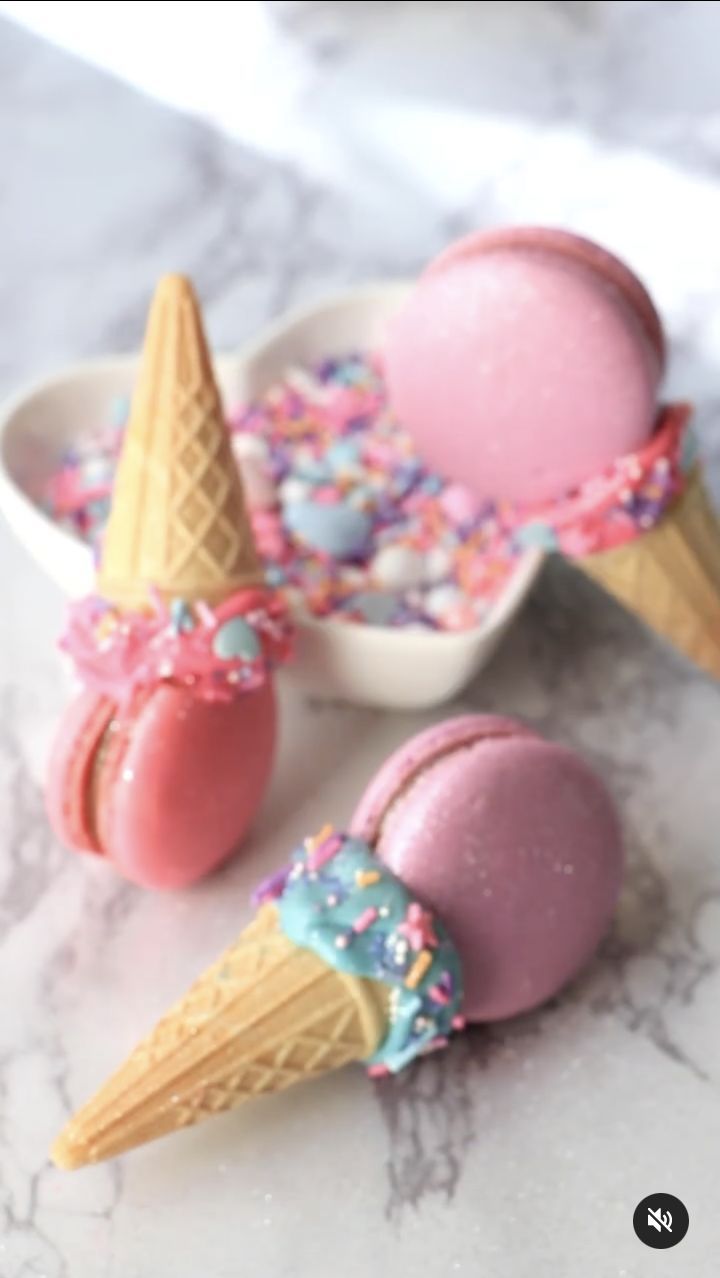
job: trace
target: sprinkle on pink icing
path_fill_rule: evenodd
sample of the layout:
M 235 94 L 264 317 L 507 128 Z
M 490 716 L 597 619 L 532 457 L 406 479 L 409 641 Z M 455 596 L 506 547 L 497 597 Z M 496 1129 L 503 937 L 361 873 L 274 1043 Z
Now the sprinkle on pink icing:
M 602 474 L 592 478 L 565 499 L 534 508 L 511 511 L 508 522 L 520 529 L 531 523 L 545 524 L 556 533 L 559 549 L 571 556 L 595 553 L 627 542 L 654 527 L 685 486 L 685 476 L 682 461 L 682 447 L 691 412 L 690 404 L 678 403 L 665 408 L 648 443 L 643 449 L 618 459 Z
M 446 513 L 459 524 L 469 522 L 477 515 L 479 504 L 471 491 L 463 485 L 453 484 L 447 487 L 439 498 L 440 504 Z
M 682 447 L 689 411 L 685 404 L 661 410 L 655 431 L 640 451 L 620 458 L 572 492 L 540 505 L 520 506 L 501 499 L 480 504 L 469 487 L 430 471 L 391 412 L 379 362 L 371 353 L 320 362 L 314 370 L 291 369 L 258 401 L 231 415 L 238 432 L 259 442 L 264 460 L 246 459 L 243 464 L 262 472 L 268 498 L 250 510 L 254 537 L 271 585 L 315 617 L 385 627 L 420 626 L 430 631 L 455 632 L 476 628 L 508 583 L 525 549 L 556 550 L 577 558 L 620 545 L 653 528 L 684 486 Z M 120 431 L 99 450 L 97 441 L 68 456 L 47 486 L 46 505 L 56 519 L 86 540 L 97 544 L 105 516 Z M 312 543 L 296 533 L 292 519 L 300 504 L 312 507 L 326 528 L 363 514 L 369 531 L 363 542 L 334 556 L 320 540 Z M 378 555 L 390 547 L 424 557 L 439 549 L 442 567 L 418 581 L 416 575 L 386 579 L 377 573 Z
M 100 597 L 92 596 L 71 605 L 68 628 L 59 645 L 72 657 L 82 682 L 123 704 L 135 691 L 167 684 L 188 688 L 202 701 L 227 702 L 264 684 L 270 671 L 290 655 L 291 629 L 286 608 L 276 594 L 263 589 L 241 590 L 214 609 L 203 603 L 192 605 L 177 600 L 169 608 L 157 597 L 150 612 L 121 612 Z M 235 620 L 241 620 L 254 637 L 256 652 L 251 656 L 236 654 L 224 657 L 217 653 L 216 639 L 223 627 Z

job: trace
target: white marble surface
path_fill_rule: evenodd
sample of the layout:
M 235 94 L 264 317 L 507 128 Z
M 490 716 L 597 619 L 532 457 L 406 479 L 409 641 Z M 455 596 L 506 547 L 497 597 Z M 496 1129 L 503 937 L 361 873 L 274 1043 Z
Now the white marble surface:
M 245 919 L 247 889 L 302 834 L 328 815 L 342 821 L 364 781 L 388 750 L 426 720 L 284 699 L 282 751 L 273 790 L 245 857 L 194 891 L 166 898 L 141 893 L 56 846 L 44 823 L 41 795 L 43 757 L 62 698 L 52 649 L 63 603 L 0 527 L 0 1000 L 0 1278 L 206 1278 L 469 1274 L 495 1278 L 641 1278 L 651 1274 L 716 1275 L 719 1237 L 715 1188 L 720 1167 L 720 856 L 720 693 L 565 567 L 550 567 L 503 651 L 458 706 L 512 711 L 585 751 L 606 776 L 622 807 L 631 861 L 617 925 L 595 965 L 558 1004 L 513 1026 L 473 1032 L 397 1080 L 372 1086 L 352 1069 L 306 1092 L 277 1098 L 111 1165 L 68 1177 L 47 1165 L 47 1144 L 66 1115 Z M 720 4 L 707 3 L 279 5 L 284 55 L 301 69 L 272 128 L 224 106 L 234 97 L 200 84 L 195 105 L 224 128 L 171 111 L 6 23 L 0 26 L 0 244 L 0 385 L 83 354 L 136 344 L 151 283 L 163 268 L 187 269 L 199 282 L 216 342 L 234 345 L 282 306 L 347 281 L 413 269 L 451 236 L 477 224 L 538 218 L 589 232 L 631 257 L 659 296 L 674 340 L 673 387 L 696 398 L 707 454 L 719 458 L 720 98 L 716 69 Z M 656 1188 L 679 1194 L 691 1210 L 691 1230 L 678 1250 L 660 1258 L 636 1241 L 630 1223 L 636 1201 Z M 110 65 L 118 7 L 108 5 Z M 143 71 L 146 90 L 176 99 Z

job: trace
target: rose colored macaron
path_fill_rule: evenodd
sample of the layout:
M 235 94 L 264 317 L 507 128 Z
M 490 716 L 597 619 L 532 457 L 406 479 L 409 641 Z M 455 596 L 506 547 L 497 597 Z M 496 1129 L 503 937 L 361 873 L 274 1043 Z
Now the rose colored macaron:
M 391 404 L 428 464 L 469 487 L 476 497 L 527 503 L 560 497 L 620 456 L 641 446 L 652 432 L 665 353 L 661 322 L 647 291 L 627 266 L 596 244 L 564 231 L 531 226 L 476 233 L 451 246 L 426 269 L 390 328 L 383 353 Z
M 473 1021 L 490 1021 L 513 1016 L 536 1006 L 555 995 L 592 956 L 610 921 L 619 894 L 623 862 L 622 838 L 616 811 L 604 786 L 580 757 L 511 719 L 474 715 L 451 720 L 422 732 L 393 754 L 377 773 L 359 803 L 350 826 L 353 833 L 373 844 L 380 858 L 442 918 L 458 946 L 464 966 L 466 1017 Z
M 167 685 L 139 696 L 122 712 L 112 700 L 88 689 L 68 706 L 51 756 L 46 793 L 48 813 L 55 832 L 67 847 L 106 856 L 124 876 L 143 886 L 162 889 L 181 888 L 210 872 L 235 850 L 254 817 L 271 774 L 276 732 L 276 706 L 272 681 L 230 703 L 205 703 L 184 690 Z

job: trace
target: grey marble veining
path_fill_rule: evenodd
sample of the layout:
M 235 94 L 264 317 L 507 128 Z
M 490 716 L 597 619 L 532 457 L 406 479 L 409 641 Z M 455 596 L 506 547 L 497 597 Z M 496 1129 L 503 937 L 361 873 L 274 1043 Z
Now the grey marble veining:
M 42 815 L 42 763 L 63 696 L 53 650 L 63 602 L 1 527 L 0 532 L 0 835 L 0 1278 L 234 1278 L 239 1274 L 364 1278 L 373 1273 L 483 1274 L 491 1278 L 645 1278 L 659 1268 L 630 1232 L 631 1209 L 652 1188 L 667 1188 L 688 1202 L 692 1229 L 673 1259 L 688 1278 L 712 1278 L 720 1235 L 713 1189 L 720 1167 L 720 855 L 720 692 L 563 564 L 551 564 L 495 662 L 453 708 L 513 712 L 585 752 L 607 779 L 622 809 L 629 850 L 628 878 L 616 924 L 595 963 L 557 1003 L 511 1025 L 474 1031 L 397 1079 L 372 1083 L 352 1069 L 307 1090 L 302 1106 L 292 1092 L 105 1167 L 67 1177 L 47 1164 L 47 1144 L 67 1115 L 245 920 L 250 886 L 284 856 L 299 832 L 348 813 L 359 790 L 386 753 L 430 718 L 303 702 L 284 689 L 281 755 L 271 794 L 245 855 L 205 885 L 170 898 L 144 894 L 56 846 Z M 720 24 L 719 4 L 277 5 L 282 35 L 308 63 L 291 141 L 264 149 L 158 104 L 7 23 L 0 24 L 0 335 L 1 388 L 65 361 L 138 344 L 148 293 L 161 270 L 182 268 L 195 276 L 217 344 L 235 346 L 286 305 L 351 281 L 413 270 L 453 234 L 507 218 L 565 222 L 604 240 L 636 261 L 659 296 L 674 341 L 671 387 L 695 398 L 714 485 L 720 478 L 717 293 L 720 276 L 720 101 L 712 49 Z

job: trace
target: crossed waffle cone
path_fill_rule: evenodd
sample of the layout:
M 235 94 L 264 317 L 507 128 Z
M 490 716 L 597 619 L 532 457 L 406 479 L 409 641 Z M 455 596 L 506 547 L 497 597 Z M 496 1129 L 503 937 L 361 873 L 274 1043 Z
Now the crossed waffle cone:
M 582 570 L 698 665 L 716 678 L 720 678 L 720 526 L 706 491 L 700 467 L 695 466 L 683 492 L 654 528 L 622 546 L 576 561 Z
M 125 609 L 141 609 L 149 606 L 151 589 L 168 602 L 173 598 L 217 604 L 236 591 L 263 581 L 238 468 L 234 458 L 196 296 L 188 279 L 171 274 L 160 281 L 151 306 L 141 364 L 117 472 L 97 583 L 98 593 Z
M 384 985 L 330 968 L 310 950 L 298 947 L 280 930 L 276 906 L 265 904 L 237 940 L 169 1012 L 102 1089 L 66 1126 L 51 1152 L 57 1166 L 70 1169 L 115 1156 L 134 1147 L 243 1104 L 252 1097 L 281 1090 L 373 1054 L 387 1026 L 388 990 Z

